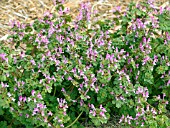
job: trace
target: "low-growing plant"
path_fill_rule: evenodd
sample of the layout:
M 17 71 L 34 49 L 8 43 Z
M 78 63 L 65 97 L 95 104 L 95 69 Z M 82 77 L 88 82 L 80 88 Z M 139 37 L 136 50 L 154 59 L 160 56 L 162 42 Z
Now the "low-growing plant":
M 97 126 L 106 123 L 113 114 L 121 116 L 120 121 L 122 127 L 134 127 L 167 128 L 170 124 L 170 115 L 168 114 L 170 110 L 170 60 L 170 7 L 156 8 L 152 2 L 136 4 L 131 3 L 123 16 L 119 8 L 114 9 L 112 14 L 116 17 L 108 20 L 91 22 L 91 13 L 88 3 L 82 3 L 79 15 L 74 22 L 66 9 L 60 1 L 56 1 L 56 9 L 58 13 L 54 14 L 47 12 L 42 19 L 37 19 L 33 24 L 23 24 L 16 21 L 12 21 L 11 33 L 7 40 L 16 47 L 13 49 L 1 44 L 0 49 L 0 114 L 1 121 L 0 124 L 1 128 L 10 127 L 19 127 L 34 128 L 49 127 L 56 128 L 63 127 L 70 128 L 68 127 L 79 128 L 83 127 L 83 122 L 92 122 Z M 120 26 L 120 29 L 114 31 L 115 26 Z

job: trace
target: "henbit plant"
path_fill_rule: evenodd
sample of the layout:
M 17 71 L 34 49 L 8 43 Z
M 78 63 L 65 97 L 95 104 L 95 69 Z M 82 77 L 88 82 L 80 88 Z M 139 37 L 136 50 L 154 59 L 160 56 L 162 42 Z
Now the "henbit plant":
M 170 118 L 168 114 L 170 110 L 170 60 L 170 6 L 163 8 L 157 9 L 152 2 L 138 4 L 136 7 L 134 3 L 130 4 L 126 12 L 122 16 L 119 9 L 114 10 L 113 13 L 117 17 L 110 20 L 90 22 L 92 12 L 91 12 L 87 2 L 81 5 L 80 12 L 76 21 L 72 21 L 67 9 L 64 8 L 61 2 L 57 1 L 57 6 L 58 16 L 46 12 L 43 19 L 38 19 L 32 24 L 22 24 L 13 20 L 9 41 L 15 43 L 15 49 L 8 48 L 1 43 L 0 51 L 0 118 L 3 119 L 0 123 L 0 127 L 13 127 L 11 128 L 22 127 L 30 128 L 37 127 L 51 127 L 53 128 L 66 127 L 80 128 L 85 126 L 81 125 L 85 121 L 92 122 L 97 126 L 107 122 L 110 117 L 114 114 L 121 116 L 120 122 L 123 127 L 134 127 L 167 128 L 170 124 Z M 119 30 L 112 31 L 115 26 L 121 26 Z M 89 23 L 93 23 L 89 29 Z M 25 44 L 25 48 L 20 45 Z

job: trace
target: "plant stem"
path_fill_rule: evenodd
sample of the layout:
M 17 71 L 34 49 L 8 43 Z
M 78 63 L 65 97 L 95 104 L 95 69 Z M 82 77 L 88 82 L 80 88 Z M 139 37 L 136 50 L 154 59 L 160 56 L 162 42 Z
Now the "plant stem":
M 12 125 L 15 120 L 16 119 L 12 119 L 12 120 L 9 126 L 7 127 L 12 128 Z
M 54 87 L 54 92 L 53 96 L 55 96 L 56 92 L 57 86 Z
M 66 127 L 67 128 L 71 127 L 79 118 L 82 114 L 84 112 L 82 111 L 78 116 L 71 124 Z

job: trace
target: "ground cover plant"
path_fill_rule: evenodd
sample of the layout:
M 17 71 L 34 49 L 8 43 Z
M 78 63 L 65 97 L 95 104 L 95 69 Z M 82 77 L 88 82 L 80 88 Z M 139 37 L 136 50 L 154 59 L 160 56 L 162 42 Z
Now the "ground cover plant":
M 102 21 L 98 20 L 91 22 L 91 15 L 98 15 L 97 13 L 93 14 L 88 3 L 82 3 L 80 11 L 76 21 L 72 21 L 67 9 L 63 7 L 62 2 L 56 1 L 56 8 L 58 15 L 51 14 L 46 12 L 43 18 L 35 20 L 33 24 L 23 24 L 16 21 L 11 21 L 11 35 L 7 38 L 11 43 L 15 45 L 14 49 L 9 48 L 1 43 L 0 50 L 0 120 L 0 126 L 4 128 L 9 127 L 15 128 L 16 127 L 36 128 L 47 127 L 57 128 L 64 127 L 83 128 L 83 122 L 91 122 L 98 127 L 102 124 L 104 124 L 114 115 L 118 115 L 121 117 L 119 122 L 122 127 L 137 127 L 166 128 L 170 126 L 170 114 L 168 114 L 170 110 L 170 60 L 170 7 L 156 8 L 152 2 L 142 3 L 137 4 L 131 3 L 124 15 L 121 15 L 119 6 L 112 11 L 116 17 L 112 19 Z M 114 30 L 114 26 L 120 26 L 119 30 Z M 25 48 L 20 45 L 25 43 Z

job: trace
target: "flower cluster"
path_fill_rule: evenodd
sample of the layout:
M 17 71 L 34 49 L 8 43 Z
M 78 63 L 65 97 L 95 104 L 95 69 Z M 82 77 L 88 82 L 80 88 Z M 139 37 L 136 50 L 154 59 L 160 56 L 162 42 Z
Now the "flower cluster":
M 100 116 L 106 119 L 105 111 L 106 112 L 107 112 L 105 108 L 101 106 L 103 105 L 100 105 L 100 106 L 99 112 L 99 116 Z M 98 113 L 96 113 L 97 111 L 93 104 L 90 105 L 91 111 L 90 109 L 90 114 L 92 114 L 92 116 L 95 116 L 93 117 L 97 116 Z
M 44 17 L 36 20 L 30 24 L 23 24 L 16 21 L 11 21 L 11 34 L 8 41 L 15 45 L 15 49 L 10 49 L 4 45 L 0 46 L 0 78 L 0 106 L 2 113 L 6 113 L 8 107 L 9 110 L 8 116 L 13 116 L 14 120 L 10 120 L 12 125 L 34 127 L 76 127 L 82 124 L 84 118 L 89 119 L 97 126 L 107 122 L 114 112 L 121 116 L 120 123 L 127 126 L 140 126 L 156 127 L 161 124 L 162 127 L 169 127 L 169 119 L 167 114 L 170 110 L 169 108 L 170 70 L 169 49 L 170 41 L 169 22 L 166 22 L 169 16 L 169 7 L 160 8 L 156 8 L 153 2 L 149 0 L 149 4 L 143 3 L 139 3 L 136 7 L 132 2 L 122 16 L 121 7 L 116 7 L 112 13 L 116 16 L 112 19 L 103 21 L 92 21 L 94 15 L 90 8 L 90 3 L 82 3 L 78 17 L 73 22 L 69 13 L 69 9 L 64 8 L 63 1 L 55 1 L 57 13 L 52 15 L 48 10 L 44 15 Z M 115 30 L 116 25 L 122 26 Z
M 164 93 L 163 95 L 163 99 L 160 98 L 160 95 L 159 95 L 156 97 L 155 98 L 156 101 L 159 101 L 159 106 L 158 104 L 159 108 L 159 109 L 158 109 L 151 105 L 147 103 L 146 106 L 141 105 L 141 103 L 138 104 L 136 108 L 136 116 L 134 117 L 128 115 L 126 116 L 122 115 L 122 117 L 120 119 L 119 123 L 124 122 L 130 125 L 135 124 L 137 126 L 144 127 L 146 125 L 151 124 L 149 123 L 153 121 L 151 120 L 155 120 L 160 121 L 162 127 L 164 123 L 168 121 L 169 120 L 165 117 L 164 117 L 161 119 L 158 114 L 164 113 L 162 112 L 164 111 L 160 111 L 160 107 L 161 108 L 166 108 L 166 106 L 168 103 L 169 102 L 164 99 L 165 95 Z M 166 111 L 163 112 L 165 112 L 167 111 L 164 109 L 161 109 Z M 139 121 L 140 119 L 140 123 Z

